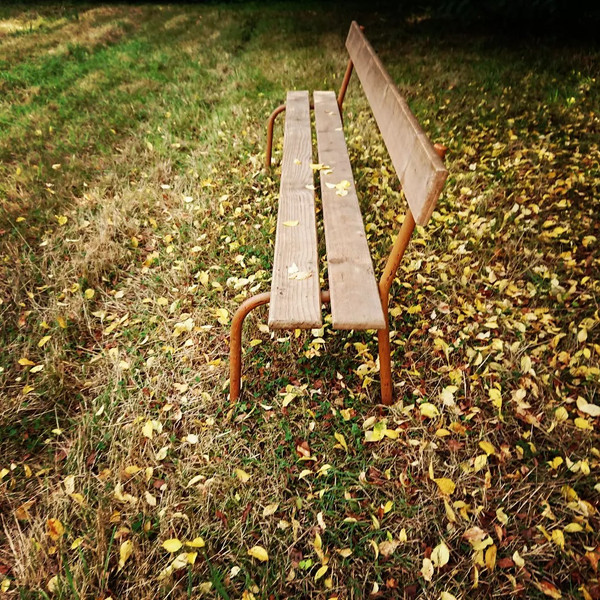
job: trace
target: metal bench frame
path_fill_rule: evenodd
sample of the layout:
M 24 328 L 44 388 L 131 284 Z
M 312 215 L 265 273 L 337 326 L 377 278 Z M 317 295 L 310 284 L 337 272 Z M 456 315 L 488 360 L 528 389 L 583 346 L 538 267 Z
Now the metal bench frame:
M 390 290 L 400 264 L 415 227 L 415 219 L 409 205 L 401 227 L 388 257 L 385 267 L 378 284 L 380 297 L 385 318 L 385 328 L 377 330 L 380 370 L 381 401 L 385 406 L 393 403 L 393 389 L 391 367 L 391 355 L 389 331 L 389 316 L 388 311 Z M 264 292 L 248 298 L 238 308 L 232 320 L 230 339 L 230 401 L 234 402 L 239 398 L 241 387 L 242 357 L 242 328 L 245 317 L 254 309 L 270 302 L 272 292 Z M 273 111 L 268 120 L 267 129 L 267 139 L 265 168 L 269 170 L 271 166 L 273 135 L 274 124 L 277 117 L 286 110 L 286 105 L 281 105 Z M 341 116 L 347 90 L 354 68 L 354 62 L 350 57 L 337 99 L 337 103 Z M 440 192 L 447 175 L 445 170 L 438 167 L 434 204 Z M 362 36 L 362 28 L 353 22 L 349 36 Z M 442 160 L 447 150 L 443 145 L 437 144 L 432 147 Z M 321 290 L 321 304 L 330 303 L 330 291 Z M 434 207 L 430 206 L 428 215 L 420 219 L 419 224 L 425 223 Z M 311 102 L 310 109 L 315 108 Z M 364 40 L 370 50 L 370 45 Z

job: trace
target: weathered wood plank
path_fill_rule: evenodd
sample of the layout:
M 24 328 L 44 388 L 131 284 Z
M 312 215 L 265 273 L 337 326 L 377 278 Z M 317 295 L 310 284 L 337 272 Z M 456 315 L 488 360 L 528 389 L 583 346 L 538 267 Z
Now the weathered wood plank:
M 334 329 L 384 329 L 385 321 L 355 187 L 336 98 L 334 92 L 314 92 L 314 105 L 319 162 L 328 167 L 321 170 L 321 191 L 331 299 L 331 309 Z
M 356 22 L 353 22 L 348 35 L 346 46 L 390 155 L 416 223 L 423 225 L 429 220 L 447 176 L 447 170 L 399 91 Z
M 287 94 L 282 167 L 271 295 L 268 323 L 271 329 L 315 328 L 322 324 L 314 196 L 314 190 L 306 188 L 313 185 L 311 125 L 308 91 L 294 91 Z

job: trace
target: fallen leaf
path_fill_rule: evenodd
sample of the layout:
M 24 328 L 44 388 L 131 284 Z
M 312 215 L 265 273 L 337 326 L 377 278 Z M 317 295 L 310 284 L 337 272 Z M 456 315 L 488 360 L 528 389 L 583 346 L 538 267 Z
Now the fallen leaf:
M 180 540 L 176 538 L 171 538 L 163 542 L 162 546 L 166 551 L 170 553 L 174 553 L 178 551 L 182 548 L 182 544 Z
M 59 540 L 63 536 L 65 532 L 64 527 L 60 520 L 55 518 L 51 518 L 47 520 L 46 527 L 47 533 L 49 537 L 55 541 Z
M 449 553 L 449 549 L 443 541 L 433 549 L 431 553 L 430 559 L 433 565 L 434 566 L 440 568 L 444 566 L 448 563 L 450 554 Z
M 434 567 L 432 562 L 429 558 L 424 558 L 422 564 L 421 573 L 424 579 L 429 582 L 431 581 L 434 574 Z
M 256 545 L 248 550 L 248 554 L 262 562 L 265 562 L 269 560 L 268 554 L 265 548 L 261 546 Z
M 439 416 L 439 412 L 436 406 L 431 403 L 422 403 L 419 407 L 420 413 L 425 417 L 430 418 L 434 418 Z
M 130 540 L 126 540 L 121 544 L 119 552 L 119 556 L 120 556 L 118 565 L 118 569 L 121 570 L 131 555 L 133 551 L 133 542 Z
M 242 483 L 246 483 L 251 477 L 251 475 L 250 475 L 243 470 L 242 469 L 236 468 L 234 472 L 237 477 Z
M 446 495 L 451 495 L 455 492 L 456 485 L 451 479 L 447 478 L 438 478 L 433 480 L 438 486 L 441 492 Z

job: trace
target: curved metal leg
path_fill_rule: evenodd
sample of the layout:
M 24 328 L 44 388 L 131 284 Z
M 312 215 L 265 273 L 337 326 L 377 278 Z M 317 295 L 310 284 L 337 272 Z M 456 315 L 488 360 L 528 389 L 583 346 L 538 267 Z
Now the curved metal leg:
M 245 318 L 254 308 L 266 304 L 270 301 L 270 292 L 265 292 L 254 296 L 244 301 L 237 310 L 232 320 L 230 336 L 230 402 L 234 402 L 239 398 L 241 386 L 241 369 L 242 355 L 241 351 L 242 331 L 243 322 Z
M 269 170 L 271 165 L 272 151 L 273 133 L 274 123 L 277 116 L 281 113 L 286 110 L 286 105 L 281 105 L 273 111 L 268 120 L 267 129 L 267 141 L 265 162 L 265 166 L 267 171 Z
M 231 325 L 230 340 L 230 402 L 235 402 L 239 398 L 241 387 L 241 378 L 242 356 L 241 348 L 242 336 L 242 328 L 245 317 L 255 308 L 270 302 L 271 292 L 265 292 L 251 297 L 243 302 L 239 307 L 234 315 Z M 330 292 L 327 290 L 321 292 L 321 299 L 322 303 L 330 303 Z

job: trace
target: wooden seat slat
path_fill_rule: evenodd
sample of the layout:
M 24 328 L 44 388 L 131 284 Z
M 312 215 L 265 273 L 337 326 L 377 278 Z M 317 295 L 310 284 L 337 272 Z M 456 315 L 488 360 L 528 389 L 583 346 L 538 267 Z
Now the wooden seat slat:
M 447 176 L 447 171 L 443 163 L 378 57 L 356 22 L 353 22 L 348 35 L 346 46 L 387 148 L 412 213 L 417 224 L 424 225 L 429 219 Z
M 310 119 L 309 96 L 307 91 L 294 91 L 287 94 L 283 153 L 271 296 L 268 324 L 271 329 L 316 328 L 322 324 L 314 192 L 311 188 L 313 183 L 311 123 Z
M 321 192 L 330 290 L 333 327 L 337 329 L 385 329 L 385 320 L 357 196 L 336 97 L 333 92 L 314 92 L 314 106 L 319 162 L 327 167 L 321 170 Z M 348 189 L 339 184 L 348 181 Z

